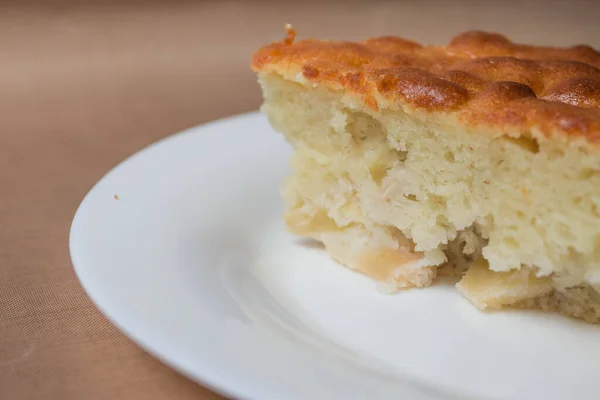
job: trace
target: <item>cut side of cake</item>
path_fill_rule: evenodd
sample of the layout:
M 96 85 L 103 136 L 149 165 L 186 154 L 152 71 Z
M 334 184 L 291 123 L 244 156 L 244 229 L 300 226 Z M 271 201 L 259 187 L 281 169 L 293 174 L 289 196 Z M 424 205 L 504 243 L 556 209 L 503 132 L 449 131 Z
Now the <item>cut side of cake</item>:
M 262 108 L 274 128 L 283 133 L 294 149 L 290 175 L 282 186 L 286 227 L 293 233 L 322 242 L 333 259 L 376 280 L 382 291 L 393 292 L 406 288 L 430 286 L 441 275 L 457 277 L 457 289 L 479 309 L 496 309 L 508 306 L 556 311 L 594 323 L 600 322 L 600 108 L 600 53 L 589 47 L 553 48 L 515 44 L 501 35 L 470 31 L 453 38 L 448 46 L 424 46 L 398 37 L 380 37 L 361 42 L 295 41 L 295 33 L 288 26 L 288 37 L 258 50 L 251 61 L 266 99 Z

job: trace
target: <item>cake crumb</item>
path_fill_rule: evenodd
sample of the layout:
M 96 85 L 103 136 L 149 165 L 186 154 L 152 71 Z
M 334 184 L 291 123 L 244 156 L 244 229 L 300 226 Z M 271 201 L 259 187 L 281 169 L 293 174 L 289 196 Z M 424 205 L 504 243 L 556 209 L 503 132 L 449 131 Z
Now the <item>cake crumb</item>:
M 116 194 L 113 195 L 113 196 L 115 200 L 119 200 L 119 196 Z
M 296 31 L 293 29 L 291 24 L 285 24 L 286 37 L 284 39 L 284 44 L 289 45 L 293 44 L 296 36 Z

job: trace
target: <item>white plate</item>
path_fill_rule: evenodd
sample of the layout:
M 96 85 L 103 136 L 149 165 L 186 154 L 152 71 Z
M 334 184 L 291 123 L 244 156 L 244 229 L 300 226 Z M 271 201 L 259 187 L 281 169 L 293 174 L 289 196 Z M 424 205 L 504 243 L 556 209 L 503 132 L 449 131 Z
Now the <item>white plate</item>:
M 102 312 L 136 342 L 182 373 L 231 396 L 258 400 L 354 399 L 515 398 L 532 399 L 599 398 L 600 329 L 555 315 L 515 311 L 489 314 L 478 312 L 448 284 L 389 296 L 378 293 L 373 282 L 330 261 L 321 248 L 305 244 L 284 232 L 280 219 L 282 210 L 278 187 L 286 172 L 290 150 L 280 135 L 274 133 L 262 116 L 254 113 L 226 119 L 177 134 L 142 151 L 119 165 L 101 180 L 84 199 L 74 219 L 70 237 L 71 258 L 83 286 Z

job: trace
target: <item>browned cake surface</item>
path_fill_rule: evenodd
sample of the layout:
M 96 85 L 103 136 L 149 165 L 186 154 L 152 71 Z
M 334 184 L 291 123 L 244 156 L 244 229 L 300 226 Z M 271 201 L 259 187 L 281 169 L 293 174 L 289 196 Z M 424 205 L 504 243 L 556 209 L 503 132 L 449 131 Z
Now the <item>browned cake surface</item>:
M 425 46 L 397 37 L 379 37 L 360 42 L 342 42 L 305 40 L 294 43 L 294 32 L 290 30 L 285 40 L 265 46 L 255 53 L 252 64 L 254 71 L 276 72 L 285 75 L 300 73 L 305 79 L 334 89 L 339 88 L 361 96 L 365 105 L 378 110 L 382 101 L 388 101 L 387 108 L 399 104 L 405 107 L 430 112 L 455 113 L 460 121 L 470 124 L 482 124 L 525 132 L 533 127 L 544 135 L 560 133 L 572 139 L 585 137 L 588 142 L 598 142 L 600 136 L 600 53 L 589 46 L 580 45 L 568 48 L 541 47 L 517 44 L 500 35 L 475 31 L 461 34 L 453 38 L 447 46 Z

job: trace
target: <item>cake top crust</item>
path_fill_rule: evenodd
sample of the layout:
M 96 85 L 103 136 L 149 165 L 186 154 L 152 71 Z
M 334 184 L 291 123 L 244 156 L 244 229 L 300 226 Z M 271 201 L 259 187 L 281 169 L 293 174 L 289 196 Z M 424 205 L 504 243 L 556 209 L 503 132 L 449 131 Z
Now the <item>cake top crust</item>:
M 514 43 L 502 35 L 477 31 L 469 31 L 455 36 L 447 46 L 424 46 L 412 41 L 397 37 L 378 37 L 359 42 L 349 42 L 310 40 L 295 41 L 295 32 L 287 25 L 287 36 L 284 40 L 261 47 L 253 56 L 252 67 L 255 72 L 273 72 L 288 78 L 301 75 L 307 81 L 336 90 L 344 90 L 361 97 L 365 105 L 377 110 L 382 100 L 387 102 L 387 107 L 396 105 L 431 113 L 454 113 L 463 122 L 526 132 L 535 129 L 546 136 L 561 134 L 571 139 L 584 137 L 588 143 L 600 143 L 600 53 L 585 44 L 566 48 L 534 46 Z

